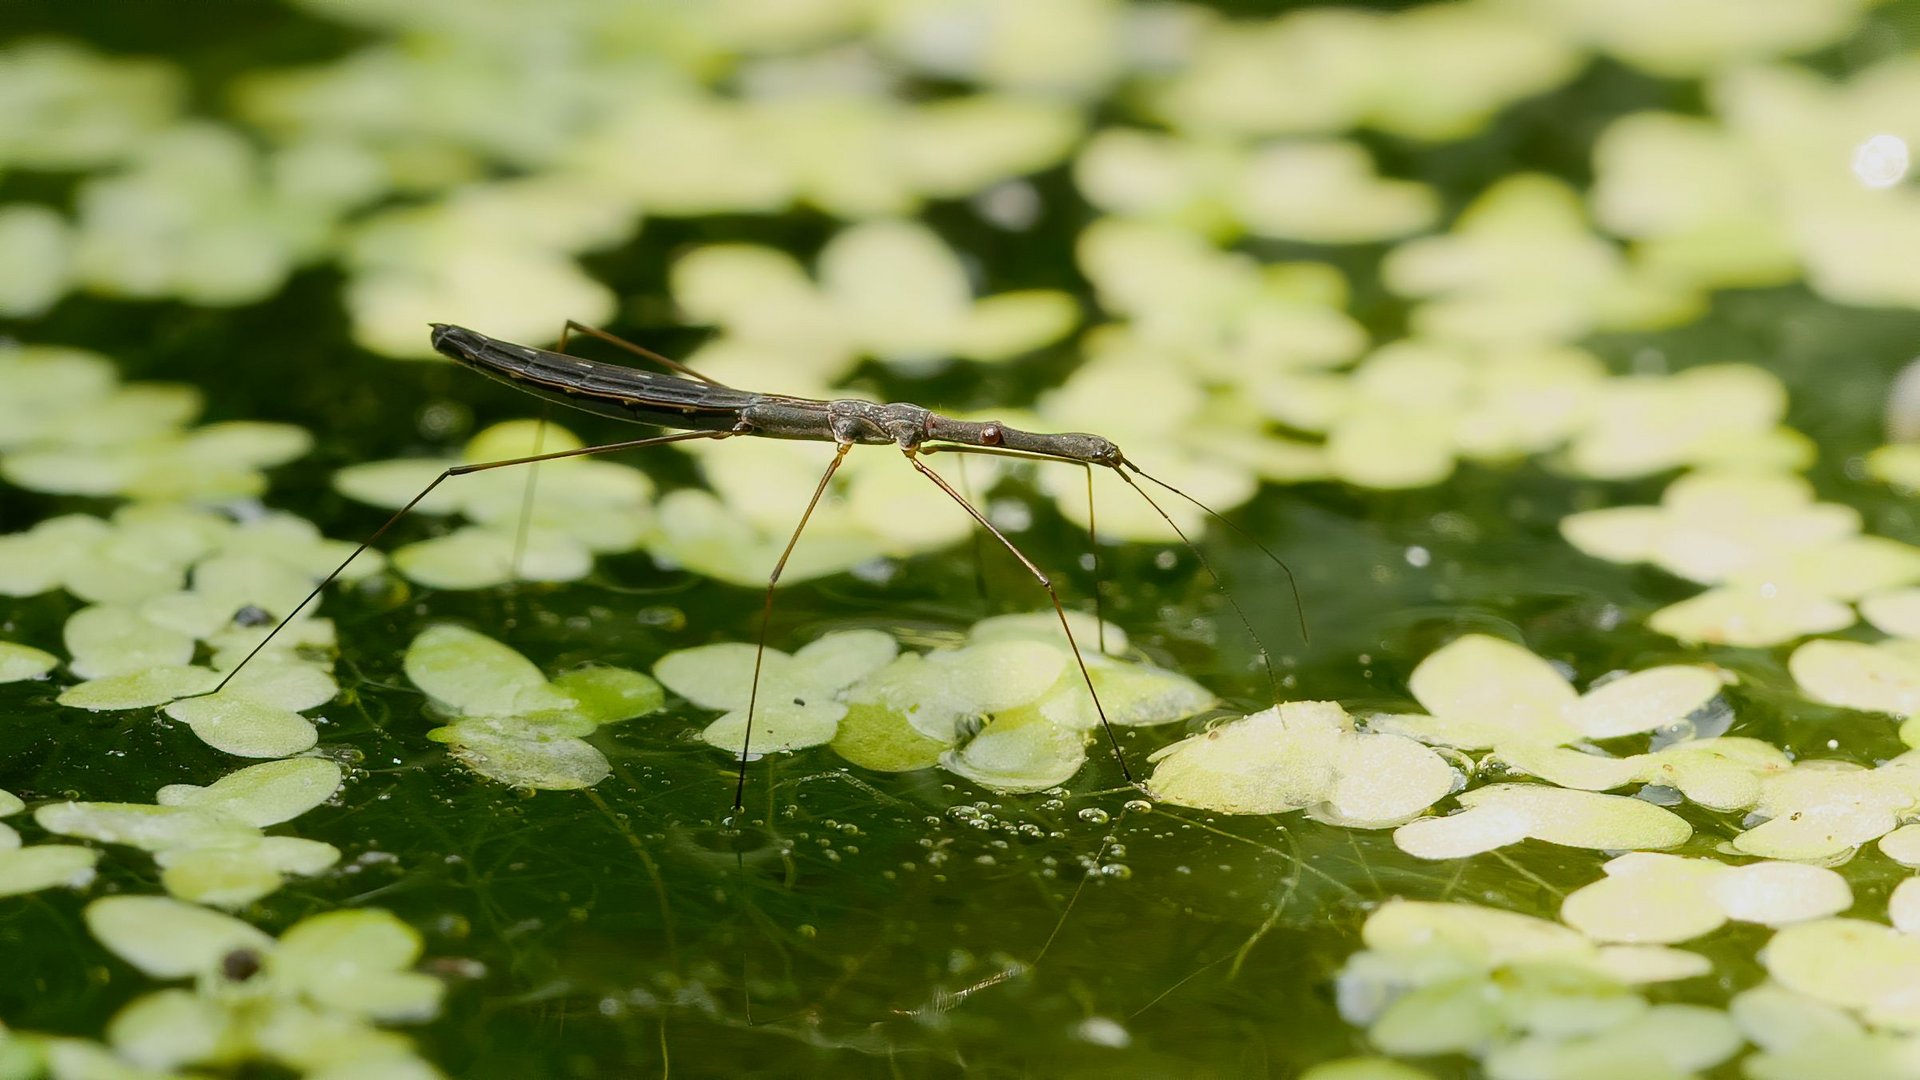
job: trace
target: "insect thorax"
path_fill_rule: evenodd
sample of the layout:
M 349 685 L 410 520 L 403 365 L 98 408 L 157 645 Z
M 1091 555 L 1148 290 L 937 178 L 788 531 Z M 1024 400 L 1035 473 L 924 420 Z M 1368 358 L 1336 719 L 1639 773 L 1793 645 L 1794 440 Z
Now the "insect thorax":
M 906 403 L 878 403 L 856 399 L 839 399 L 828 402 L 829 421 L 837 441 L 865 444 L 893 444 L 905 449 L 917 447 L 928 438 L 928 419 L 931 414 L 927 408 Z

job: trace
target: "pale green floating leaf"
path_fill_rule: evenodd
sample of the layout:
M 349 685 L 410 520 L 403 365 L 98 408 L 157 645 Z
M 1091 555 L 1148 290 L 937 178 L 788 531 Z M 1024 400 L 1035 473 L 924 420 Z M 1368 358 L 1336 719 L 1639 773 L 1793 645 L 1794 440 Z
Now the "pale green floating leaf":
M 987 362 L 1003 361 L 1035 350 L 1058 340 L 1073 330 L 1082 317 L 1079 306 L 1070 294 L 1048 290 L 1022 290 L 985 297 L 974 305 L 956 339 L 953 351 L 959 358 Z
M 214 1060 L 242 1045 L 236 1015 L 228 1004 L 185 989 L 166 989 L 144 995 L 121 1009 L 107 1025 L 106 1038 L 118 1054 L 127 1060 L 151 1069 L 172 1069 L 186 1064 Z M 119 1074 L 104 1074 L 118 1080 Z
M 1920 824 L 1911 824 L 1901 826 L 1879 838 L 1879 845 L 1883 853 L 1889 858 L 1906 866 L 1913 867 L 1920 867 Z
M 1762 780 L 1762 798 L 1754 812 L 1768 819 L 1733 838 L 1732 846 L 1744 854 L 1799 861 L 1824 861 L 1844 856 L 1856 847 L 1893 831 L 1920 795 L 1920 775 L 1911 756 L 1903 755 L 1872 770 L 1837 761 L 1805 761 Z
M 660 561 L 735 585 L 764 587 L 790 532 L 791 525 L 777 537 L 707 491 L 696 489 L 677 489 L 664 495 L 657 506 L 660 534 L 648 548 Z M 791 583 L 842 572 L 885 554 L 884 546 L 862 529 L 824 515 L 810 523 L 805 543 L 797 547 L 780 580 Z
M 73 657 L 70 666 L 76 674 L 89 679 L 136 673 L 156 667 L 187 665 L 192 659 L 195 646 L 193 637 L 147 622 L 135 608 L 112 605 L 93 605 L 75 612 L 66 622 L 62 634 L 69 654 Z
M 45 651 L 11 642 L 0 641 L 0 683 L 14 682 L 40 678 L 60 663 L 58 657 Z
M 1300 1074 L 1300 1080 L 1432 1080 L 1432 1074 L 1389 1058 L 1379 1057 L 1350 1057 L 1317 1064 Z
M 1058 615 L 1051 611 L 992 616 L 975 623 L 968 631 L 968 641 L 974 643 L 1016 640 L 1028 640 L 1064 647 L 1066 642 Z M 1068 609 L 1066 619 L 1075 640 L 1088 655 L 1096 653 L 1102 640 L 1108 655 L 1124 655 L 1130 647 L 1130 641 L 1124 630 L 1115 624 L 1098 620 L 1084 612 Z
M 1920 934 L 1920 884 L 1920 878 L 1908 878 L 1899 883 L 1888 900 L 1888 918 L 1895 928 L 1908 935 Z
M 551 689 L 569 700 L 568 709 L 592 720 L 596 725 L 613 723 L 659 711 L 664 706 L 664 693 L 660 684 L 642 673 L 623 668 L 603 666 L 590 666 L 565 672 L 551 680 Z
M 255 1014 L 252 1034 L 257 1050 L 271 1058 L 303 1070 L 306 1078 L 325 1076 L 335 1080 L 384 1079 L 387 1068 L 398 1068 L 401 1079 L 414 1080 L 424 1063 L 420 1062 L 410 1041 L 405 1036 L 376 1028 L 360 1017 L 331 1009 L 318 1008 L 301 1001 L 284 998 L 263 1004 Z M 428 1070 L 423 1080 L 441 1080 L 439 1072 Z
M 1094 652 L 1084 656 L 1101 708 L 1097 710 L 1077 664 L 1065 666 L 1053 689 L 1039 701 L 1038 708 L 1051 722 L 1080 730 L 1090 730 L 1100 727 L 1103 709 L 1106 722 L 1116 726 L 1147 726 L 1168 723 L 1192 716 L 1218 704 L 1218 698 L 1193 680 L 1150 664 L 1117 662 Z
M 117 896 L 92 901 L 83 912 L 88 928 L 102 945 L 151 977 L 164 979 L 191 977 L 216 971 L 222 958 L 238 948 L 265 954 L 275 946 L 272 938 L 244 922 L 186 903 L 161 897 Z
M 318 731 L 312 722 L 297 712 L 258 702 L 230 691 L 212 695 L 186 698 L 166 704 L 164 711 L 167 716 L 188 726 L 198 738 L 214 748 L 236 756 L 252 758 L 283 758 L 309 750 L 317 743 Z
M 1592 689 L 1564 708 L 1564 717 L 1588 739 L 1605 739 L 1654 730 L 1680 721 L 1709 703 L 1720 690 L 1724 680 L 1718 672 L 1697 666 L 1670 665 L 1633 672 Z
M 1326 244 L 1365 243 L 1395 238 L 1426 229 L 1438 213 L 1438 198 L 1428 186 L 1417 182 L 1379 178 L 1370 155 L 1357 144 L 1341 141 L 1292 140 L 1266 145 L 1246 160 L 1231 195 L 1236 215 L 1254 235 Z
M 1409 690 L 1433 715 L 1430 731 L 1448 744 L 1464 749 L 1492 746 L 1510 739 L 1533 742 L 1562 743 L 1579 735 L 1565 718 L 1565 712 L 1579 697 L 1565 677 L 1545 661 L 1519 645 L 1478 634 L 1463 636 L 1426 657 L 1409 677 Z M 1386 730 L 1401 731 L 1397 717 Z M 1406 734 L 1422 737 L 1420 731 L 1406 730 Z
M 42 827 L 56 834 L 132 846 L 155 852 L 171 849 L 247 845 L 258 835 L 256 830 L 233 818 L 193 808 L 161 806 L 140 803 L 62 802 L 43 805 L 34 812 L 34 820 Z
M 1746 584 L 1732 584 L 1717 587 L 1656 611 L 1648 618 L 1648 627 L 1682 641 L 1748 647 L 1767 647 L 1785 643 L 1800 637 L 1844 629 L 1856 621 L 1852 607 L 1824 596 Z
M 1695 803 L 1716 810 L 1751 809 L 1760 799 L 1762 778 L 1789 769 L 1792 760 L 1773 744 L 1741 737 L 1724 737 L 1679 743 L 1653 753 L 1614 758 L 1564 747 L 1516 743 L 1501 746 L 1492 757 L 1504 764 L 1563 787 L 1602 792 L 1637 782 L 1675 788 Z
M 1419 1056 L 1447 1053 L 1471 1053 L 1489 1043 L 1504 1025 L 1498 1001 L 1476 980 L 1466 979 L 1421 987 L 1394 1001 L 1368 1029 L 1369 1041 L 1382 1050 L 1398 1055 Z
M 1458 797 L 1465 810 L 1451 816 L 1419 819 L 1402 826 L 1394 833 L 1395 843 L 1408 853 L 1424 859 L 1460 858 L 1492 850 L 1528 837 L 1566 846 L 1601 849 L 1669 848 L 1685 842 L 1693 832 L 1685 820 L 1655 805 L 1634 799 L 1527 784 L 1500 784 L 1465 792 Z
M 156 861 L 162 869 L 161 880 L 169 894 L 179 899 L 214 907 L 241 908 L 280 889 L 288 873 L 311 877 L 336 864 L 341 853 L 329 844 L 292 837 L 263 837 L 243 846 L 172 849 L 156 853 Z
M 302 757 L 250 766 L 237 770 L 206 786 L 180 784 L 163 787 L 157 794 L 157 802 L 164 806 L 187 806 L 217 812 L 259 828 L 288 821 L 327 801 L 339 788 L 344 775 L 336 763 L 322 758 Z
M 514 787 L 539 790 L 574 790 L 593 786 L 610 775 L 611 767 L 600 750 L 577 738 L 563 736 L 545 737 L 495 734 L 475 725 L 458 723 L 429 732 L 429 739 L 447 744 L 450 754 L 467 767 L 488 778 Z
M 95 711 L 108 711 L 155 707 L 186 697 L 211 691 L 221 678 L 218 673 L 202 667 L 176 665 L 158 667 L 86 681 L 64 690 L 56 700 L 61 705 Z
M 454 461 L 401 459 L 357 464 L 338 469 L 333 475 L 332 486 L 339 494 L 366 504 L 391 509 L 398 509 L 427 488 Z M 415 507 L 416 512 L 428 514 L 451 514 L 459 511 L 462 501 L 457 478 L 443 483 L 428 494 Z
M 1693 859 L 1637 851 L 1612 859 L 1605 867 L 1607 878 L 1571 893 L 1563 904 L 1561 918 L 1596 941 L 1639 943 L 1677 943 L 1711 932 L 1729 919 L 1775 926 L 1827 917 L 1849 908 L 1854 898 L 1845 880 L 1831 870 L 1792 863 L 1765 862 L 1734 867 L 1708 859 Z
M 0 819 L 21 812 L 25 806 L 24 802 L 17 796 L 0 788 Z
M 1920 940 L 1890 927 L 1855 919 L 1829 919 L 1792 926 L 1780 930 L 1758 955 L 1771 977 L 1785 988 L 1856 1013 L 1868 1023 L 1910 1030 L 1920 1021 L 1920 1001 L 1913 990 L 1920 975 Z
M 939 763 L 952 772 L 989 789 L 1006 792 L 1040 791 L 1066 783 L 1087 760 L 1086 738 L 1080 730 L 1059 727 L 1034 708 L 1028 707 L 1000 711 L 973 737 L 940 755 Z
M 726 710 L 743 709 L 747 707 L 755 667 L 756 647 L 745 643 L 723 642 L 669 652 L 654 665 L 653 674 L 666 688 L 704 709 Z M 762 686 L 788 686 L 794 682 L 792 656 L 768 647 L 758 664 Z
M 728 712 L 707 726 L 700 737 L 708 744 L 731 753 L 752 757 L 772 752 L 789 751 L 828 743 L 834 738 L 840 718 L 845 715 L 848 706 L 832 701 L 806 701 L 803 705 L 792 700 L 764 699 L 758 703 L 752 723 L 750 745 L 747 740 L 747 711 L 743 708 Z
M 276 657 L 264 655 L 233 675 L 220 696 L 236 698 L 289 711 L 301 711 L 318 707 L 331 701 L 338 694 L 338 686 L 329 672 L 313 664 L 280 660 Z
M 37 844 L 32 846 L 7 849 L 0 847 L 0 896 L 18 895 L 53 887 L 83 888 L 94 879 L 94 867 L 101 853 L 91 848 L 54 844 Z
M 1055 686 L 1068 663 L 1067 653 L 1055 646 L 1017 638 L 985 642 L 960 649 L 903 655 L 848 690 L 847 701 L 883 706 L 904 715 L 920 734 L 947 745 L 957 741 L 960 726 L 969 720 L 1030 704 Z
M 513 649 L 480 633 L 450 624 L 431 626 L 416 637 L 406 652 L 403 665 L 408 678 L 430 698 L 450 712 L 465 716 L 505 716 L 566 707 L 569 699 L 554 690 L 536 665 Z
M 1588 554 L 1618 562 L 1650 562 L 1689 580 L 1710 584 L 1757 572 L 1793 552 L 1818 548 L 1856 535 L 1861 527 L 1860 513 L 1847 506 L 1814 502 L 1812 485 L 1799 476 L 1738 468 L 1695 471 L 1669 484 L 1659 506 L 1616 507 L 1570 515 L 1561 521 L 1561 530 L 1568 540 Z
M 571 538 L 546 529 L 529 529 L 523 546 L 514 533 L 469 525 L 445 536 L 404 546 L 392 555 L 393 566 L 408 578 L 428 587 L 456 590 L 480 589 L 510 583 L 517 580 L 553 582 L 578 581 L 592 571 L 592 552 Z
M 1157 764 L 1146 789 L 1157 798 L 1183 805 L 1232 813 L 1278 813 L 1299 809 L 1326 799 L 1335 785 L 1335 757 L 1342 736 L 1351 730 L 1351 721 L 1337 704 L 1329 702 L 1290 702 L 1214 728 L 1156 752 L 1151 759 Z
M 1399 736 L 1353 733 L 1351 720 L 1336 703 L 1295 701 L 1208 730 L 1154 754 L 1156 769 L 1146 784 L 1149 792 L 1170 802 L 1230 813 L 1276 813 L 1305 808 L 1318 819 L 1353 827 L 1374 828 L 1399 824 L 1417 815 L 1453 789 L 1459 777 L 1431 749 Z
M 846 714 L 840 719 L 830 746 L 835 752 L 855 766 L 882 772 L 903 772 L 932 767 L 940 763 L 941 755 L 950 745 L 922 735 L 900 712 L 882 705 L 856 702 L 848 705 Z
M 791 676 L 797 681 L 829 693 L 840 691 L 887 665 L 899 652 L 898 642 L 891 635 L 879 630 L 869 629 L 837 632 L 828 634 L 796 651 L 792 657 Z
M 1598 969 L 1621 982 L 1631 985 L 1678 981 L 1709 975 L 1715 970 L 1712 961 L 1698 953 L 1661 946 L 1626 945 L 1606 945 L 1597 950 Z
M 1789 658 L 1788 669 L 1804 694 L 1814 700 L 1859 710 L 1885 713 L 1902 719 L 1920 711 L 1920 660 L 1901 652 L 1855 641 L 1813 640 L 1800 645 Z
M 1517 1080 L 1524 1077 L 1634 1076 L 1688 1076 L 1713 1067 L 1735 1056 L 1746 1042 L 1731 1019 L 1721 1011 L 1697 1005 L 1663 1004 L 1601 1031 L 1560 1038 L 1551 1033 L 1537 1033 L 1494 1047 L 1483 1060 L 1488 1076 L 1504 1080 Z
M 423 1020 L 436 1015 L 445 986 L 438 979 L 401 971 L 418 960 L 422 945 L 418 933 L 390 913 L 376 908 L 325 913 L 302 920 L 281 936 L 280 948 L 269 961 L 272 976 L 299 986 L 314 1003 L 352 1015 L 388 1021 Z
M 1866 469 L 1869 475 L 1884 482 L 1911 489 L 1920 489 L 1920 445 L 1910 444 L 1895 444 L 1877 448 L 1867 455 L 1865 461 Z
M 460 717 L 441 730 L 457 735 L 459 740 L 505 739 L 510 740 L 534 740 L 554 738 L 576 738 L 590 735 L 601 726 L 591 718 L 569 710 L 557 710 L 503 717 Z
M 1333 760 L 1335 781 L 1324 802 L 1307 808 L 1308 816 L 1325 823 L 1353 828 L 1375 829 L 1396 826 L 1418 816 L 1465 781 L 1447 761 L 1424 744 L 1401 736 L 1361 733 L 1342 737 Z
M 1862 616 L 1884 633 L 1901 638 L 1920 638 L 1920 588 L 1897 588 L 1874 593 L 1861 598 L 1857 605 Z
M 1484 970 L 1528 960 L 1577 960 L 1591 954 L 1592 945 L 1578 933 L 1547 919 L 1465 904 L 1392 899 L 1378 907 L 1368 918 L 1361 933 L 1367 948 L 1388 952 L 1433 950 L 1458 957 L 1461 962 Z

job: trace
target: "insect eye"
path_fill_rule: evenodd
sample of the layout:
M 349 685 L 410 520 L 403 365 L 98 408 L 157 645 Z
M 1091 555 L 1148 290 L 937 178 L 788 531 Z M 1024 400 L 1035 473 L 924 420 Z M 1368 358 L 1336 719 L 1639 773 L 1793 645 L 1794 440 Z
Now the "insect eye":
M 988 424 L 981 430 L 980 437 L 983 445 L 994 446 L 1002 445 L 1003 434 L 999 424 Z

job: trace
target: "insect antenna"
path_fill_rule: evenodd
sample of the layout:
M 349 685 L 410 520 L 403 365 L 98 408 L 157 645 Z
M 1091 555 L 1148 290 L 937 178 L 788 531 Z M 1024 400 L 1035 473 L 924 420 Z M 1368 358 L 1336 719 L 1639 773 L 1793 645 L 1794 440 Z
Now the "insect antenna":
M 995 539 L 1019 561 L 1048 594 L 1100 721 L 1127 784 L 1137 784 L 1112 724 L 1108 719 L 1056 588 L 1046 574 L 972 503 L 920 459 L 921 448 L 909 448 L 902 451 L 912 467 L 936 485 L 964 510 L 978 525 Z
M 1167 512 L 1119 466 L 1114 466 L 1114 473 L 1137 492 L 1170 527 L 1199 562 L 1243 625 L 1258 651 L 1275 700 L 1279 700 L 1279 688 L 1270 653 L 1255 629 L 1248 615 L 1224 584 L 1223 580 L 1207 558 Z M 1212 516 L 1224 522 L 1225 518 L 1178 489 L 1164 483 L 1126 462 L 1125 466 L 1154 483 L 1185 498 Z M 1303 635 L 1306 629 L 1304 614 L 1299 607 L 1299 598 L 1292 572 L 1287 566 L 1257 541 L 1251 541 L 1277 563 L 1286 574 L 1292 589 Z M 1232 527 L 1243 536 L 1248 535 L 1236 526 Z

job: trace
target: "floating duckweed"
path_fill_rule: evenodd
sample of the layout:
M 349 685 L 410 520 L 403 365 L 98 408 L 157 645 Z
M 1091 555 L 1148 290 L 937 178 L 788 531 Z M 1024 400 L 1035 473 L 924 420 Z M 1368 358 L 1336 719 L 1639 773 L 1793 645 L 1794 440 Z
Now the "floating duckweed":
M 1762 779 L 1791 767 L 1791 759 L 1774 744 L 1744 737 L 1723 737 L 1682 742 L 1651 753 L 1612 758 L 1571 748 L 1519 743 L 1503 744 L 1489 759 L 1563 787 L 1602 792 L 1637 782 L 1675 789 L 1692 802 L 1718 811 L 1751 809 L 1760 800 Z
M 1869 1025 L 1911 1031 L 1920 1021 L 1920 1007 L 1911 990 L 1920 971 L 1920 939 L 1884 925 L 1861 920 L 1834 918 L 1781 928 L 1760 952 L 1760 959 L 1773 979 L 1787 989 L 1849 1011 Z
M 610 667 L 581 668 L 549 681 L 530 660 L 500 642 L 459 626 L 440 624 L 421 632 L 409 647 L 402 664 L 408 676 L 451 720 L 428 733 L 428 739 L 445 744 L 458 761 L 489 779 L 526 789 L 566 790 L 590 787 L 609 776 L 611 768 L 604 755 L 581 738 L 602 726 L 658 710 L 664 698 L 658 684 L 641 673 Z
M 187 430 L 203 404 L 199 392 L 191 387 L 146 383 L 119 385 L 109 362 L 93 354 L 71 349 L 13 346 L 0 351 L 0 394 L 19 402 L 0 409 L 0 474 L 18 486 L 51 493 L 127 497 L 153 501 L 208 502 L 261 495 L 267 486 L 262 471 L 298 458 L 311 448 L 311 437 L 304 429 L 284 424 L 236 421 Z
M 964 647 L 898 655 L 891 637 L 872 630 L 830 634 L 791 655 L 767 649 L 761 668 L 750 755 L 829 743 L 849 762 L 882 771 L 910 771 L 937 763 L 983 786 L 1004 791 L 1039 791 L 1059 785 L 1076 774 L 1100 725 L 1081 673 L 1068 652 L 1054 612 L 992 618 L 976 625 Z M 1079 615 L 1070 617 L 1091 677 L 1111 724 L 1145 725 L 1171 722 L 1212 705 L 1214 698 L 1192 681 L 1168 671 L 1091 652 L 1100 637 L 1099 626 Z M 743 643 L 723 643 L 669 653 L 654 668 L 661 682 L 699 707 L 728 711 L 702 734 L 710 744 L 736 754 L 741 748 L 757 649 Z M 1117 628 L 1107 627 L 1108 648 L 1124 647 L 1126 639 Z
M 1920 711 L 1920 650 L 1911 639 L 1872 644 L 1844 641 L 1822 640 L 1809 641 L 1797 648 L 1789 659 L 1788 669 L 1804 693 L 1814 700 L 1859 710 L 1880 712 L 1903 718 Z
M 1337 140 L 1280 142 L 1248 153 L 1213 142 L 1200 143 L 1128 129 L 1109 129 L 1094 138 L 1076 160 L 1075 180 L 1090 202 L 1109 213 L 1149 217 L 1221 231 L 1242 228 L 1255 235 L 1323 243 L 1353 243 L 1395 238 L 1426 228 L 1438 212 L 1434 194 L 1423 184 L 1377 177 L 1371 157 L 1357 144 Z M 1224 211 L 1218 224 L 1207 219 Z
M 1715 669 L 1691 666 L 1667 666 L 1640 671 L 1601 685 L 1581 696 L 1558 670 L 1520 645 L 1471 633 L 1435 651 L 1420 663 L 1409 678 L 1409 689 L 1431 715 L 1383 715 L 1369 721 L 1374 730 L 1397 733 L 1464 750 L 1515 745 L 1554 746 L 1580 738 L 1604 739 L 1645 732 L 1681 721 L 1715 697 L 1725 677 Z
M 0 683 L 15 682 L 38 678 L 48 673 L 59 663 L 58 657 L 44 651 L 12 642 L 0 641 Z
M 1394 841 L 1402 850 L 1422 859 L 1463 858 L 1531 838 L 1566 846 L 1599 849 L 1671 848 L 1685 842 L 1693 833 L 1686 821 L 1671 812 L 1640 800 L 1530 784 L 1500 784 L 1467 791 L 1457 797 L 1464 810 L 1451 816 L 1422 818 L 1401 826 L 1394 833 Z
M 258 1058 L 312 1075 L 430 1077 L 438 1074 L 414 1056 L 408 1039 L 372 1028 L 371 1023 L 428 1019 L 437 1014 L 444 989 L 439 980 L 410 970 L 422 951 L 419 935 L 386 911 L 366 909 L 326 913 L 297 922 L 276 941 L 245 922 L 165 898 L 128 896 L 96 900 L 84 912 L 88 927 L 105 947 L 156 979 L 198 979 L 197 990 L 165 989 L 137 999 L 121 1010 L 108 1026 L 108 1037 L 116 1054 L 154 1070 Z M 229 992 L 225 967 L 237 953 L 257 957 L 261 970 L 246 980 L 257 992 L 237 995 Z
M 209 786 L 171 785 L 158 792 L 158 804 L 65 802 L 46 804 L 35 811 L 35 821 L 52 833 L 132 846 L 154 853 L 168 891 L 181 899 L 225 907 L 241 907 L 279 889 L 288 875 L 313 876 L 336 864 L 341 853 L 331 845 L 295 837 L 264 836 L 260 829 L 295 818 L 330 798 L 342 782 L 340 767 L 324 759 L 304 758 L 272 762 L 241 769 Z
M 1729 919 L 1775 926 L 1833 916 L 1851 906 L 1854 898 L 1845 880 L 1831 870 L 1792 863 L 1764 862 L 1735 867 L 1709 859 L 1695 859 L 1637 851 L 1617 857 L 1604 866 L 1607 878 L 1571 893 L 1563 904 L 1561 918 L 1596 941 L 1671 944 L 1708 934 Z
M 1337 979 L 1337 997 L 1343 1018 L 1368 1028 L 1369 1039 L 1384 1052 L 1405 1055 L 1464 1053 L 1483 1059 L 1491 1076 L 1563 1076 L 1555 1062 L 1563 1058 L 1579 1064 L 1563 1075 L 1612 1075 L 1595 1061 L 1642 1061 L 1668 1069 L 1711 1066 L 1738 1050 L 1739 1041 L 1721 1014 L 1686 1006 L 1652 1006 L 1631 989 L 1630 974 L 1669 978 L 1701 973 L 1699 964 L 1652 962 L 1655 951 L 1636 948 L 1633 961 L 1621 961 L 1621 947 L 1598 947 L 1567 927 L 1523 915 L 1467 905 L 1391 900 L 1374 911 L 1362 931 L 1368 949 L 1351 957 Z M 1649 1038 L 1661 1030 L 1672 1037 Z
M 1450 765 L 1432 750 L 1402 736 L 1354 733 L 1352 719 L 1334 702 L 1294 702 L 1223 724 L 1155 753 L 1156 767 L 1146 786 L 1155 797 L 1178 804 L 1238 814 L 1278 813 L 1301 809 L 1322 820 L 1362 828 L 1386 828 L 1414 818 L 1454 789 L 1460 778 Z
M 1745 854 L 1771 858 L 1816 862 L 1842 858 L 1856 847 L 1892 832 L 1920 797 L 1920 761 L 1912 751 L 1872 769 L 1841 761 L 1805 760 L 1761 780 L 1761 799 L 1754 809 L 1757 816 L 1765 819 L 1734 838 L 1732 847 Z

